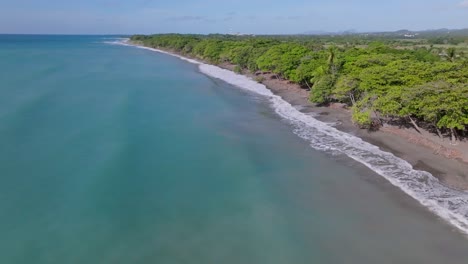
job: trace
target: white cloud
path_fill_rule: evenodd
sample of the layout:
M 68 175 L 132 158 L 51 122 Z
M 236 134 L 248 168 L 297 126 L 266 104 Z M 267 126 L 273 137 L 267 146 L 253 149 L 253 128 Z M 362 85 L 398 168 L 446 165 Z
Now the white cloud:
M 461 2 L 460 1 L 459 6 L 464 8 L 468 8 L 468 0 L 465 0 Z

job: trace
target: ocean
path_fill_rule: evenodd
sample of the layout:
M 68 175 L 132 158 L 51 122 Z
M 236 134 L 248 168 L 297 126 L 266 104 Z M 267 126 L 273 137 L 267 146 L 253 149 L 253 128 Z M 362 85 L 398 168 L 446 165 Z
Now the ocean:
M 426 263 L 468 263 L 467 217 L 467 193 L 451 190 L 441 185 L 428 173 L 413 170 L 409 164 L 375 147 L 300 112 L 259 84 L 228 71 L 150 50 L 122 44 L 122 39 L 110 36 L 68 36 L 0 35 L 0 263 L 113 263 L 256 263 L 331 263 Z

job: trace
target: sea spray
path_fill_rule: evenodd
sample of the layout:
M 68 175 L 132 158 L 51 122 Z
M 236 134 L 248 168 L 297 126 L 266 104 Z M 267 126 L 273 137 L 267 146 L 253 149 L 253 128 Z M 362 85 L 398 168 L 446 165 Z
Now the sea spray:
M 198 65 L 201 72 L 209 76 L 220 79 L 239 88 L 268 97 L 272 107 L 277 114 L 289 122 L 293 126 L 295 134 L 308 141 L 313 148 L 336 155 L 343 154 L 363 164 L 380 175 L 418 201 L 433 212 L 459 229 L 464 233 L 468 235 L 468 192 L 455 190 L 441 184 L 438 179 L 428 172 L 416 170 L 407 162 L 388 152 L 383 151 L 377 147 L 355 136 L 341 131 L 326 123 L 320 121 L 307 114 L 301 112 L 279 96 L 275 95 L 264 85 L 260 84 L 245 76 L 211 65 L 205 64 L 195 60 L 160 50 L 133 45 L 126 40 L 107 41 L 106 43 L 111 44 L 126 45 L 167 54 Z

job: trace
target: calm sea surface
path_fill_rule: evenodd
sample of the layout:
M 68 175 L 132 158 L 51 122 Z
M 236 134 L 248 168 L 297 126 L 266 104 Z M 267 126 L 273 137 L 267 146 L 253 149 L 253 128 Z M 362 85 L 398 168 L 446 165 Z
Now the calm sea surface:
M 170 56 L 136 48 L 108 44 L 109 37 L 85 36 L 4 36 L 0 37 L 0 263 L 10 264 L 119 263 L 201 263 L 246 264 L 345 263 L 368 264 L 413 263 L 468 263 L 468 239 L 378 175 L 349 159 L 316 151 L 292 132 L 292 127 L 275 113 L 266 99 L 200 73 L 197 66 Z

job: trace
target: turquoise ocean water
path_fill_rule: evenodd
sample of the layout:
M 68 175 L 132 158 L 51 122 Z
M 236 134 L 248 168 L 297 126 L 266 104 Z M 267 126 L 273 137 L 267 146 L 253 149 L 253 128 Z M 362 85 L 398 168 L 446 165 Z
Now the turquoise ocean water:
M 334 155 L 311 148 L 309 142 L 293 133 L 294 128 L 274 111 L 268 99 L 203 74 L 198 66 L 170 56 L 129 46 L 111 45 L 112 37 L 86 36 L 4 36 L 0 37 L 0 263 L 162 263 L 253 263 L 257 264 L 298 263 L 468 263 L 468 240 L 457 230 L 375 173 L 345 156 Z

